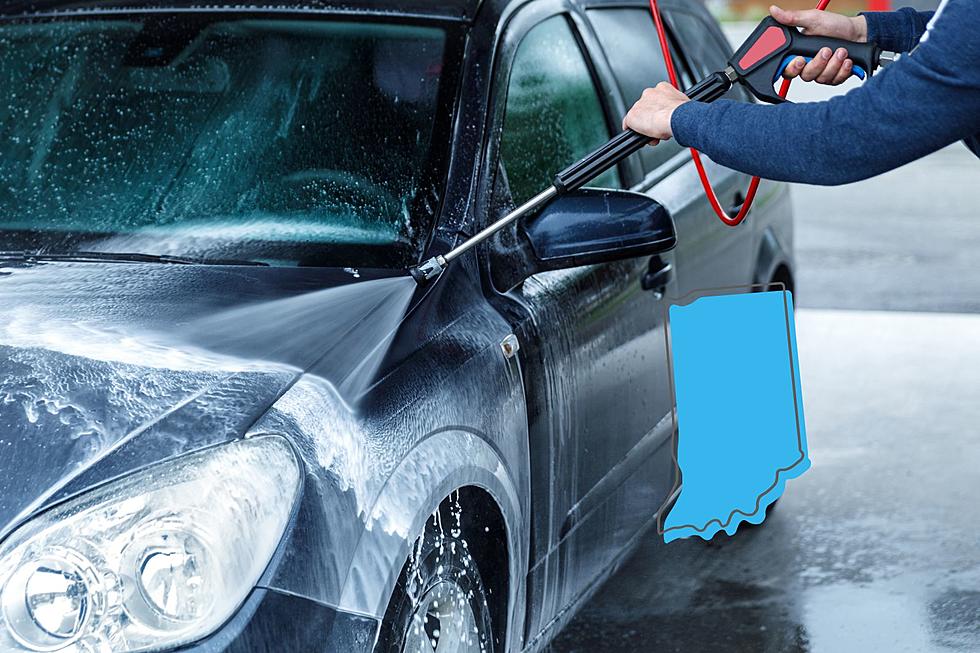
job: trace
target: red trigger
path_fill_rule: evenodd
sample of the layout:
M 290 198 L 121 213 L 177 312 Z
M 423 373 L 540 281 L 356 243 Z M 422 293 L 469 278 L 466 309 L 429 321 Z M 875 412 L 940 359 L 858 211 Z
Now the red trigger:
M 745 72 L 754 65 L 786 44 L 787 38 L 784 29 L 776 26 L 769 26 L 759 38 L 739 61 L 738 65 Z

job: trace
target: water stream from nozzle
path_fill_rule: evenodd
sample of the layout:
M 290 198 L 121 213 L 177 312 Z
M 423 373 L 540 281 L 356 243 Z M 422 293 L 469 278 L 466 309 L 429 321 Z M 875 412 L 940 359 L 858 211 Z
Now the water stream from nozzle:
M 370 386 L 387 352 L 398 326 L 404 318 L 418 286 L 411 276 L 368 280 L 232 309 L 193 322 L 182 329 L 180 333 L 209 349 L 246 358 L 256 357 L 305 369 L 315 366 L 318 373 L 328 379 L 347 402 L 354 402 Z

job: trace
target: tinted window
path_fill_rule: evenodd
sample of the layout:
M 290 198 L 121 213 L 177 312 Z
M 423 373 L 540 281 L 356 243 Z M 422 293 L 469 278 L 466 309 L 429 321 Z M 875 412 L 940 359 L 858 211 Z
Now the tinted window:
M 445 135 L 433 134 L 444 112 L 439 91 L 453 61 L 444 60 L 446 32 L 440 28 L 343 21 L 242 20 L 197 15 L 4 24 L 0 33 L 0 249 L 44 248 L 56 252 L 86 249 L 264 260 L 271 262 L 390 266 L 410 261 L 418 243 L 424 239 L 431 216 L 416 198 L 426 195 L 433 153 L 445 146 Z
M 556 173 L 610 138 L 605 116 L 587 64 L 566 19 L 560 15 L 545 21 L 531 30 L 520 44 L 513 63 L 508 89 L 503 132 L 500 147 L 502 161 L 507 174 L 512 197 L 520 204 L 548 186 Z M 598 187 L 620 187 L 618 173 L 612 168 L 589 185 Z
M 727 66 L 731 51 L 719 42 L 717 37 L 702 18 L 683 11 L 675 11 L 670 14 L 670 21 L 680 40 L 681 46 L 686 54 L 698 77 L 702 78 L 713 72 L 724 70 Z M 748 96 L 740 86 L 736 85 L 725 97 L 729 99 L 747 100 Z
M 636 8 L 596 9 L 588 12 L 589 17 L 603 46 L 604 52 L 616 78 L 627 109 L 641 96 L 644 89 L 655 86 L 659 82 L 668 80 L 668 75 L 661 51 L 656 30 L 648 10 Z M 682 148 L 672 140 L 657 146 L 646 148 L 639 153 L 644 170 L 649 172 L 676 154 Z M 681 72 L 681 60 L 674 55 L 675 65 Z

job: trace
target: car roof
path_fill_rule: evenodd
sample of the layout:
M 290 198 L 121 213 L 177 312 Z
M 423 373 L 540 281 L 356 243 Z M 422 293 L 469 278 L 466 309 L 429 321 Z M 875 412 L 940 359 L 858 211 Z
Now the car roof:
M 304 13 L 360 13 L 428 17 L 460 21 L 470 21 L 483 0 L 305 0 L 301 1 L 277 0 L 244 0 L 235 2 L 207 0 L 152 0 L 141 2 L 129 0 L 98 0 L 85 2 L 58 0 L 0 0 L 0 15 L 10 17 L 14 16 L 82 14 L 93 13 L 155 12 L 161 13 L 195 11 L 223 12 Z
M 361 13 L 438 18 L 466 22 L 472 21 L 483 4 L 487 6 L 484 13 L 489 20 L 496 20 L 511 4 L 523 4 L 526 0 L 260 0 L 223 1 L 219 0 L 152 0 L 141 2 L 130 0 L 97 0 L 84 2 L 67 0 L 0 0 L 0 15 L 9 16 L 92 13 L 142 11 L 140 12 L 207 11 L 291 13 Z M 576 4 L 592 6 L 604 4 L 635 4 L 627 0 L 573 0 Z M 670 0 L 662 0 L 662 4 L 673 6 L 679 3 Z M 690 4 L 702 5 L 700 0 L 686 0 Z M 645 0 L 636 0 L 636 4 L 645 4 Z

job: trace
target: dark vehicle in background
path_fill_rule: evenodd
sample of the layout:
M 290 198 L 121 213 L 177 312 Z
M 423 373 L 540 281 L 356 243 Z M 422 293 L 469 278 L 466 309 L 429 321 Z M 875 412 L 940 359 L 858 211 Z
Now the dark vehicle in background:
M 646 149 L 596 181 L 459 259 L 431 286 L 416 287 L 404 269 L 448 248 L 547 185 L 553 173 L 609 138 L 640 91 L 667 77 L 643 0 L 423 0 L 250 4 L 40 2 L 4 3 L 0 31 L 0 588 L 0 651 L 134 651 L 540 651 L 650 528 L 672 488 L 672 422 L 664 328 L 666 303 L 698 289 L 779 281 L 792 287 L 792 221 L 786 186 L 764 182 L 755 208 L 741 227 L 727 228 L 711 214 L 686 151 L 671 142 Z M 717 25 L 699 2 L 662 2 L 685 84 L 723 66 L 729 50 Z M 747 177 L 708 163 L 719 197 L 737 211 Z M 597 247 L 625 230 L 642 231 L 643 247 Z

